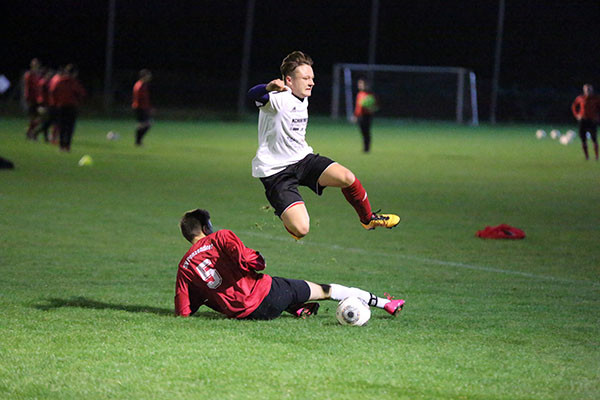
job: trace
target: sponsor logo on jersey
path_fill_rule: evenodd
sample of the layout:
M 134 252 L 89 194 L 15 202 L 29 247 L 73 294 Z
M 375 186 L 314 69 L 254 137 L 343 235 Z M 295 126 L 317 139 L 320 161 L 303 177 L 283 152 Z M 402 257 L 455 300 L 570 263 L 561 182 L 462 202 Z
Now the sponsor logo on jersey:
M 210 250 L 213 248 L 213 244 L 208 244 L 210 245 L 201 246 L 201 247 L 197 249 L 188 256 L 184 262 L 183 267 L 185 269 L 189 268 L 190 262 L 196 255 L 202 252 Z

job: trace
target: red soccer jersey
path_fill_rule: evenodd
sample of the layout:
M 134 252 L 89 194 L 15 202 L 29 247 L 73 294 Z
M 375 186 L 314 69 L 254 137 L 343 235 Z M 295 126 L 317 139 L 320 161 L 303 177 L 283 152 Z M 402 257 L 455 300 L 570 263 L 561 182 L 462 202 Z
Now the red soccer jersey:
M 56 95 L 56 88 L 57 84 L 61 77 L 60 74 L 56 74 L 54 75 L 53 75 L 49 82 L 48 87 L 48 105 L 52 107 L 56 106 L 55 93 Z
M 176 282 L 175 307 L 175 313 L 180 316 L 188 316 L 197 310 L 200 305 L 205 304 L 211 308 L 226 315 L 231 318 L 244 318 L 253 312 L 260 304 L 270 291 L 272 278 L 268 275 L 255 272 L 264 269 L 266 265 L 264 259 L 259 252 L 246 247 L 234 233 L 228 230 L 220 230 L 205 237 L 193 245 L 184 256 L 179 264 Z
M 49 79 L 42 77 L 39 81 L 39 88 L 37 98 L 37 103 L 43 105 L 48 105 L 48 99 L 49 83 Z
M 31 71 L 27 71 L 24 76 L 24 93 L 25 99 L 28 104 L 33 104 L 37 103 L 37 100 L 39 92 L 39 82 L 41 78 L 38 72 Z
M 67 107 L 65 106 L 77 107 L 86 94 L 84 89 L 76 78 L 68 76 L 62 76 L 56 81 L 51 83 L 51 90 L 53 93 L 54 106 L 59 107 Z
M 133 88 L 133 95 L 132 108 L 137 109 L 149 110 L 151 108 L 149 92 L 148 83 L 141 80 L 138 80 L 135 84 Z
M 592 120 L 596 122 L 600 122 L 600 97 L 592 94 L 587 96 L 585 95 L 580 95 L 576 98 L 572 104 L 572 111 L 574 116 L 579 119 L 583 119 Z
M 355 117 L 360 117 L 360 116 L 373 114 L 374 108 L 376 107 L 376 103 L 368 105 L 370 107 L 366 107 L 364 103 L 369 96 L 374 96 L 370 93 L 365 91 L 358 91 L 356 98 L 356 103 L 354 113 Z

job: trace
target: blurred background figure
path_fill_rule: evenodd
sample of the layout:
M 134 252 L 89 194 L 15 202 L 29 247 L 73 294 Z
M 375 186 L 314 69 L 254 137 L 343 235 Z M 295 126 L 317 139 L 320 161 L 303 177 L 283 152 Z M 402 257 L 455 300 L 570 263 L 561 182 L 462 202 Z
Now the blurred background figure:
M 369 86 L 364 78 L 358 78 L 357 85 L 358 92 L 356 98 L 354 116 L 354 121 L 358 123 L 363 139 L 363 150 L 366 154 L 370 151 L 371 141 L 371 129 L 373 117 L 373 114 L 377 111 L 378 107 L 377 101 L 375 95 L 370 91 Z
M 52 92 L 54 104 L 57 107 L 60 142 L 60 151 L 70 151 L 71 144 L 74 131 L 79 106 L 86 95 L 86 91 L 82 86 L 77 78 L 78 74 L 76 67 L 72 64 L 68 64 L 64 69 L 59 78 L 52 83 L 50 87 L 50 92 Z
M 587 134 L 589 133 L 594 146 L 595 156 L 596 161 L 598 161 L 599 155 L 597 136 L 597 126 L 600 121 L 600 97 L 594 94 L 593 87 L 590 83 L 583 86 L 583 94 L 576 97 L 571 107 L 573 115 L 579 122 L 579 135 L 582 142 L 582 148 L 587 161 L 589 158 L 587 142 Z
M 133 89 L 132 104 L 132 109 L 134 110 L 137 122 L 135 143 L 137 146 L 141 146 L 144 135 L 147 133 L 151 126 L 151 118 L 152 109 L 150 101 L 149 84 L 152 78 L 151 72 L 147 69 L 142 69 L 139 73 L 139 78 L 134 85 Z
M 38 133 L 43 132 L 45 142 L 49 142 L 48 129 L 52 122 L 49 104 L 49 88 L 51 79 L 55 72 L 49 69 L 45 69 L 42 74 L 38 83 L 38 94 L 37 98 L 38 108 L 39 124 L 32 134 L 34 140 L 37 140 Z
M 40 72 L 41 64 L 37 58 L 33 58 L 30 63 L 30 69 L 26 71 L 23 78 L 24 90 L 24 97 L 27 107 L 29 119 L 29 123 L 26 134 L 27 138 L 32 140 L 34 139 L 33 132 L 39 122 L 38 107 L 38 102 L 39 82 L 41 78 L 41 70 Z

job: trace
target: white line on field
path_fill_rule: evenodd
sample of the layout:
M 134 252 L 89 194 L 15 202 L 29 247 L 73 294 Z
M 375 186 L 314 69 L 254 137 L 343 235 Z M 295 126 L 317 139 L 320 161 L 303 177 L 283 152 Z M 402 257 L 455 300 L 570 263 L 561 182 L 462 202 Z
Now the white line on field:
M 388 257 L 393 257 L 420 262 L 426 264 L 458 268 L 520 276 L 540 280 L 546 280 L 564 283 L 589 284 L 599 287 L 600 283 L 584 280 L 576 280 L 561 278 L 545 275 L 535 274 L 514 270 L 509 270 L 493 267 L 474 265 L 458 262 L 446 261 L 435 259 L 409 255 L 398 253 L 386 253 L 381 251 L 377 251 L 377 255 L 382 255 Z M 364 249 L 352 247 L 348 247 L 327 243 L 300 241 L 299 244 L 334 250 L 371 255 L 370 251 Z M 271 240 L 289 242 L 293 239 L 286 234 L 281 236 L 277 236 L 259 232 L 245 231 L 240 231 L 241 234 L 265 238 Z

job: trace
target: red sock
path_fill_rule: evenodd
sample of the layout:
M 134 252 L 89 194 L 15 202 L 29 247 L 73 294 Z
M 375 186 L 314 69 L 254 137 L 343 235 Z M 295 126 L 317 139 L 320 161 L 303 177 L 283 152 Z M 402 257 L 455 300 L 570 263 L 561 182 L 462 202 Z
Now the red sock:
M 352 185 L 341 189 L 347 201 L 353 206 L 357 213 L 362 223 L 368 224 L 371 219 L 372 213 L 371 207 L 368 198 L 367 193 L 358 178 L 356 178 Z

